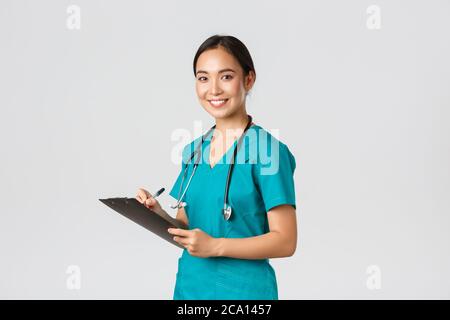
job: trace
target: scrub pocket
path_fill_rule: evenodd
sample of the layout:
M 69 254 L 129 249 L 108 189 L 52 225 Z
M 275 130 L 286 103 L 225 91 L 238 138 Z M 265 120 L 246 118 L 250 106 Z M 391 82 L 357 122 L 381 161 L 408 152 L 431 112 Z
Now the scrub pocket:
M 277 300 L 278 298 L 276 278 L 271 275 L 267 261 L 261 260 L 253 260 L 224 258 L 217 261 L 216 299 L 223 299 L 232 300 L 237 299 L 256 300 Z

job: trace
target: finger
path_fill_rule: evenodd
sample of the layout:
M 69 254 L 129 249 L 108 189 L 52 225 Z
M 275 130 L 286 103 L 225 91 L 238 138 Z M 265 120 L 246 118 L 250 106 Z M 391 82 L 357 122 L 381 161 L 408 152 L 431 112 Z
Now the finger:
M 140 195 L 139 191 L 138 189 L 137 195 L 134 197 L 141 203 L 143 203 L 143 201 Z
M 190 243 L 190 238 L 177 236 L 175 236 L 174 235 L 173 240 L 177 242 L 183 246 L 188 246 Z
M 174 235 L 183 236 L 181 237 L 186 237 L 190 236 L 191 232 L 190 230 L 186 230 L 178 228 L 170 228 L 169 227 L 168 232 Z
M 135 198 L 138 200 L 136 201 L 139 201 L 140 203 L 144 203 L 144 200 L 140 197 L 139 193 L 138 196 L 137 194 Z
M 146 189 L 142 189 L 144 193 L 147 198 L 152 196 L 152 194 L 148 191 Z
M 156 200 L 152 197 L 150 197 L 145 200 L 145 205 L 149 206 L 153 206 L 156 202 Z
M 147 195 L 145 191 L 145 189 L 139 188 L 138 191 L 138 195 L 142 202 L 143 202 L 147 199 Z

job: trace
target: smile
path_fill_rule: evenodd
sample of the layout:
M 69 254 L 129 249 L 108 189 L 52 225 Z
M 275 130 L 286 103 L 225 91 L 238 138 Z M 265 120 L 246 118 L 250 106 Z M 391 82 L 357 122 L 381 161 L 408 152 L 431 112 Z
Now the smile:
M 224 105 L 225 105 L 228 100 L 229 99 L 223 99 L 219 100 L 208 100 L 211 106 L 212 105 L 214 107 L 220 107 Z

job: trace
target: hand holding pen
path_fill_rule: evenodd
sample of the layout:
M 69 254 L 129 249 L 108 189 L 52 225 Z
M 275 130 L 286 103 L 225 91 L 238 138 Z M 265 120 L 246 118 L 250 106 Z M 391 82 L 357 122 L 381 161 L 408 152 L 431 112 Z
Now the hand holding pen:
M 142 188 L 139 188 L 138 191 L 136 198 L 138 201 L 148 208 L 156 212 L 161 211 L 162 211 L 162 208 L 159 203 L 155 198 L 159 196 L 162 192 L 164 192 L 165 188 L 162 188 L 159 190 L 153 195 L 152 195 L 146 190 Z

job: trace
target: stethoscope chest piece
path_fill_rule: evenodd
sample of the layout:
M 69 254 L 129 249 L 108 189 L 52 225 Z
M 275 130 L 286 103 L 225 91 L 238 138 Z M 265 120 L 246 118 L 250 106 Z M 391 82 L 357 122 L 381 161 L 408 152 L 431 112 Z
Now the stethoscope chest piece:
M 229 206 L 227 206 L 227 207 L 223 209 L 223 213 L 224 219 L 228 221 L 230 219 L 232 211 L 232 208 Z

